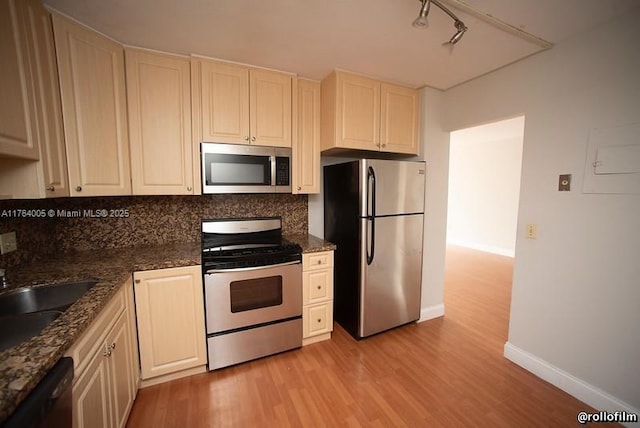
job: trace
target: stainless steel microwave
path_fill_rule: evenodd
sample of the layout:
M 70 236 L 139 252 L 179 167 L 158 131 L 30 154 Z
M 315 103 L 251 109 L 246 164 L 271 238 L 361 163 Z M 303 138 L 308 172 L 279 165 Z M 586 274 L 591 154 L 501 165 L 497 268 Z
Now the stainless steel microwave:
M 201 143 L 201 152 L 202 194 L 233 193 L 291 193 L 291 149 L 270 147 L 213 143 Z

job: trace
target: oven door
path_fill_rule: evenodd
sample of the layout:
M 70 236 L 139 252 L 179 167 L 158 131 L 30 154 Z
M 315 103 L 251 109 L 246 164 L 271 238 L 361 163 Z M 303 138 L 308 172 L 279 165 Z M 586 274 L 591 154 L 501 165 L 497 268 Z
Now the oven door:
M 234 269 L 214 272 L 210 271 L 205 272 L 204 278 L 207 334 L 219 333 L 231 330 L 244 328 L 294 317 L 301 316 L 302 312 L 302 269 L 300 261 L 293 264 L 277 265 L 253 268 Z

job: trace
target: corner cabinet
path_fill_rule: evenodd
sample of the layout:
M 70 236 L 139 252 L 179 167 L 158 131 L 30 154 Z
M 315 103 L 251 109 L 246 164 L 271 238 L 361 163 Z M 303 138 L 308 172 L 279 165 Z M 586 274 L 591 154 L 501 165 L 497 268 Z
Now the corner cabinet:
M 192 62 L 194 80 L 192 88 L 192 96 L 194 100 L 194 116 L 195 134 L 201 137 L 199 141 L 246 144 L 277 147 L 291 147 L 292 133 L 292 75 L 285 73 L 249 67 L 236 64 L 193 57 Z
M 134 282 L 136 313 L 140 351 L 141 377 L 145 386 L 184 376 L 206 371 L 206 343 L 202 273 L 200 265 L 184 267 L 134 272 Z
M 191 107 L 190 62 L 188 58 L 131 48 L 127 48 L 125 52 L 132 181 L 133 195 L 174 195 L 193 194 L 193 147 L 191 139 Z
M 325 340 L 330 339 L 333 328 L 333 280 L 334 276 L 333 261 L 333 251 L 325 251 L 327 252 L 303 253 L 303 346 Z
M 319 82 L 298 78 L 295 91 L 295 136 L 292 146 L 292 194 L 311 194 L 320 192 L 320 86 Z
M 64 129 L 71 196 L 130 195 L 131 189 L 128 128 L 127 124 L 124 49 L 122 45 L 88 28 L 57 14 L 53 14 L 53 22 L 57 59 L 59 69 Z
M 419 96 L 417 90 L 380 81 L 348 72 L 334 71 L 321 82 L 322 111 L 321 140 L 322 151 L 336 149 L 352 149 L 418 155 L 419 110 Z
M 137 355 L 137 344 L 135 340 L 135 328 L 132 324 L 133 318 L 133 299 L 131 279 L 129 279 L 77 342 L 65 354 L 73 358 L 75 375 L 72 390 L 73 428 L 121 428 L 125 426 L 136 395 L 138 384 Z

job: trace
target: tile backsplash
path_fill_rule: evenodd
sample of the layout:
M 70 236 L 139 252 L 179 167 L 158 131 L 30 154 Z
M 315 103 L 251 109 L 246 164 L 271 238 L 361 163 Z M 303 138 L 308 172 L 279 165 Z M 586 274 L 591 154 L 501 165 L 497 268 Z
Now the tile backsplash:
M 200 240 L 200 224 L 202 219 L 260 217 L 281 216 L 284 233 L 304 234 L 308 231 L 307 195 L 271 194 L 243 195 L 167 196 L 144 196 L 69 198 L 30 200 L 0 200 L 0 233 L 16 231 L 19 251 L 0 256 L 0 267 L 10 267 L 39 260 L 57 252 L 78 251 L 101 248 L 116 248 L 179 242 L 196 242 Z M 25 217 L 29 212 L 35 216 Z

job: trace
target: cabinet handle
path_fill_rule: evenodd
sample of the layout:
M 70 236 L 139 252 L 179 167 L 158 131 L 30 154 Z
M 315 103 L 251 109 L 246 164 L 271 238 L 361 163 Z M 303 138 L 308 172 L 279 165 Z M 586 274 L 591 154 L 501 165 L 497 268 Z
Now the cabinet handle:
M 82 191 L 82 187 L 81 186 L 77 186 L 76 189 L 77 192 L 81 192 Z
M 187 191 L 191 192 L 192 191 L 192 187 L 190 186 L 188 186 L 187 189 Z
M 254 135 L 252 138 L 251 136 L 251 141 L 255 142 L 256 141 L 256 137 Z
M 53 184 L 46 188 L 47 191 L 54 192 L 55 190 L 55 188 Z

